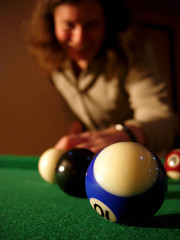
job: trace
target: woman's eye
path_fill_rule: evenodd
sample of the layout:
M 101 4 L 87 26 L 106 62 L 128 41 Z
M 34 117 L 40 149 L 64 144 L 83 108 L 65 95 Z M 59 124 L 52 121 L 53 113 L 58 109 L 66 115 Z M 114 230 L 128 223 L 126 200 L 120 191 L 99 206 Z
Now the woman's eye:
M 64 22 L 63 26 L 65 30 L 66 28 L 68 30 L 69 29 L 73 29 L 74 28 L 74 24 L 70 22 Z

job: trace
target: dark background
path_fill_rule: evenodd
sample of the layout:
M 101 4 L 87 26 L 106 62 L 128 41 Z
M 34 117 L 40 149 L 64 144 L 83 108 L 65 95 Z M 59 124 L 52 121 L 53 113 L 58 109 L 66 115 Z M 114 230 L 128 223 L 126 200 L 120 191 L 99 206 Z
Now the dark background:
M 22 28 L 24 23 L 28 18 L 33 8 L 34 0 L 30 1 L 26 0 L 1 0 L 0 3 L 0 154 L 38 155 L 48 148 L 54 145 L 59 138 L 66 132 L 71 122 L 67 120 L 66 115 L 61 106 L 61 102 L 58 94 L 42 71 L 36 65 L 34 61 L 27 51 L 22 36 Z M 136 16 L 143 22 L 150 26 L 148 33 L 152 42 L 158 66 L 163 77 L 168 84 L 171 94 L 171 102 L 179 117 L 180 115 L 180 98 L 178 93 L 180 88 L 180 69 L 179 71 L 180 62 L 180 0 L 167 0 L 169 1 L 157 0 L 145 1 L 143 0 L 128 0 Z

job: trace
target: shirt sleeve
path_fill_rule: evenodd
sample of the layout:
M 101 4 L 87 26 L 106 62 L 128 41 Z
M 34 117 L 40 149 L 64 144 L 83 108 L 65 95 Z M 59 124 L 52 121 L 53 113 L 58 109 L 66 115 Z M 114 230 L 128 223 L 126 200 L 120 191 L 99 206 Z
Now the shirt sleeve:
M 134 118 L 126 121 L 126 123 L 136 125 L 142 128 L 144 132 L 146 137 L 147 145 L 152 151 L 156 152 L 160 152 L 166 150 L 168 151 L 173 145 L 173 144 L 177 129 L 177 120 L 176 116 L 172 110 L 169 100 L 169 94 L 166 85 L 165 81 L 161 80 L 157 70 L 152 56 L 149 48 L 147 47 L 142 58 L 131 68 L 127 76 L 125 86 L 126 90 L 129 95 L 129 100 L 131 108 L 134 110 Z

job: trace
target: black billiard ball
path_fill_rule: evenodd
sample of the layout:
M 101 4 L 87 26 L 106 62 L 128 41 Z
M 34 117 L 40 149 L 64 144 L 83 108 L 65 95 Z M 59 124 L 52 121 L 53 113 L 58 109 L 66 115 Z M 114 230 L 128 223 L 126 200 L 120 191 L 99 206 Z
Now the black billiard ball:
M 56 182 L 63 191 L 68 194 L 77 197 L 86 197 L 85 184 L 85 178 L 87 170 L 88 167 L 94 155 L 95 154 L 91 151 L 87 149 L 79 148 L 75 148 L 66 152 L 60 157 L 58 162 L 56 166 L 55 175 Z

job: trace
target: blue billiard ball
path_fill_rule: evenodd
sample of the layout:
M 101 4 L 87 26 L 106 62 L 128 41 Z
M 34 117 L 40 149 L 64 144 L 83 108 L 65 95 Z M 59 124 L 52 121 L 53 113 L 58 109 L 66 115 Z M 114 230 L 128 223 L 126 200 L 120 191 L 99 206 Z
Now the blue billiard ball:
M 159 158 L 146 148 L 138 143 L 130 142 L 122 142 L 120 143 L 116 143 L 109 146 L 104 149 L 94 157 L 89 166 L 87 171 L 85 183 L 86 189 L 86 193 L 90 203 L 96 212 L 106 219 L 112 222 L 135 223 L 146 220 L 154 215 L 160 208 L 164 201 L 167 189 L 167 179 L 165 170 Z

